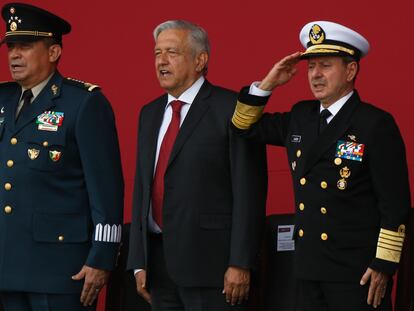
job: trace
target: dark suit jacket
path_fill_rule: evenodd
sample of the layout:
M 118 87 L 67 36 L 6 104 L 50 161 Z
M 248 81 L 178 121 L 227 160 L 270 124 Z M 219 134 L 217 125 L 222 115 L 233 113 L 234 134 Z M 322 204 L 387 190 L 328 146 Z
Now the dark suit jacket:
M 407 167 L 404 144 L 397 126 L 391 115 L 369 104 L 362 103 L 356 90 L 321 135 L 318 135 L 319 119 L 319 101 L 305 101 L 297 103 L 289 113 L 263 114 L 259 121 L 248 130 L 243 131 L 234 127 L 238 133 L 263 143 L 286 147 L 290 169 L 292 174 L 296 205 L 296 241 L 295 264 L 296 276 L 305 279 L 339 281 L 358 281 L 369 266 L 377 270 L 392 274 L 396 270 L 404 236 L 404 223 L 410 207 L 410 198 Z M 240 92 L 239 101 L 247 105 L 258 106 L 265 105 L 267 98 L 248 95 L 248 87 Z M 361 148 L 359 158 L 356 152 L 348 158 L 339 156 L 345 142 L 352 148 L 353 143 Z M 386 252 L 386 256 L 379 256 L 377 252 Z M 381 241 L 381 245 L 377 248 L 377 241 Z M 381 228 L 385 233 L 380 235 Z
M 264 145 L 251 144 L 233 134 L 230 127 L 230 116 L 234 110 L 236 96 L 234 92 L 213 86 L 206 80 L 196 97 L 181 127 L 174 145 L 165 176 L 165 189 L 163 211 L 163 242 L 167 270 L 173 281 L 180 286 L 200 287 L 205 286 L 223 286 L 223 276 L 229 265 L 251 268 L 255 263 L 259 248 L 259 239 L 264 219 L 267 182 Z M 139 121 L 138 150 L 134 196 L 133 216 L 128 263 L 128 268 L 152 269 L 148 262 L 148 217 L 151 194 L 157 138 L 167 101 L 166 94 L 142 108 Z
M 0 85 L 0 122 L 0 178 L 2 185 L 0 189 L 0 290 L 51 293 L 79 293 L 84 282 L 71 280 L 71 276 L 79 272 L 84 264 L 109 271 L 114 268 L 118 251 L 121 231 L 123 204 L 123 181 L 118 143 L 113 113 L 109 103 L 98 88 L 91 85 L 68 80 L 56 72 L 47 85 L 29 107 L 15 123 L 15 113 L 21 90 L 17 83 L 7 83 Z M 54 114 L 62 113 L 63 120 L 53 130 Z M 6 190 L 4 183 L 8 183 L 12 186 Z M 51 124 L 49 131 L 44 128 Z

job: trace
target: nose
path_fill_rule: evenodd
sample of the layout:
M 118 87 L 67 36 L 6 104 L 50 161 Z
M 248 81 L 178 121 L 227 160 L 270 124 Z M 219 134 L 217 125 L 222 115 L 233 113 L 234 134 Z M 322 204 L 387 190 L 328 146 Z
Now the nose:
M 20 49 L 17 48 L 19 47 L 13 46 L 9 46 L 8 49 L 8 55 L 10 59 L 15 59 L 20 57 Z
M 315 65 L 311 70 L 310 68 L 310 73 L 312 78 L 318 78 L 322 76 L 322 72 L 319 66 L 317 65 Z
M 168 60 L 167 53 L 163 52 L 162 52 L 158 54 L 157 54 L 156 58 L 156 62 L 157 66 L 164 65 L 168 64 Z

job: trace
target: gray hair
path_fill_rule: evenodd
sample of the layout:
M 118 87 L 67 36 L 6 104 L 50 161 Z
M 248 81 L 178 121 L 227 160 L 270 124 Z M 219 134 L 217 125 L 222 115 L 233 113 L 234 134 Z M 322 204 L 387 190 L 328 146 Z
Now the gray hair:
M 197 25 L 187 21 L 183 20 L 170 20 L 160 24 L 155 28 L 153 32 L 154 40 L 156 40 L 161 32 L 168 29 L 181 29 L 190 31 L 189 38 L 191 42 L 191 47 L 193 51 L 194 55 L 203 52 L 207 53 L 208 56 L 210 56 L 210 45 L 207 33 L 203 28 Z M 206 63 L 205 72 L 207 71 L 207 65 Z

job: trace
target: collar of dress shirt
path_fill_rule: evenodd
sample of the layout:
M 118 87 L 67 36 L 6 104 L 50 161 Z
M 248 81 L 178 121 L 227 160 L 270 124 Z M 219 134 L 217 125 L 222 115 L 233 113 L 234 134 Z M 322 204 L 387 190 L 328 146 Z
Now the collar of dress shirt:
M 205 80 L 204 76 L 201 76 L 193 85 L 180 95 L 179 98 L 175 98 L 175 97 L 169 94 L 168 93 L 168 98 L 167 102 L 166 107 L 173 101 L 175 100 L 179 100 L 187 104 L 191 105 L 199 91 Z
M 351 91 L 351 92 L 341 98 L 327 108 L 330 112 L 331 114 L 331 116 L 327 118 L 327 122 L 329 123 L 340 110 L 346 102 L 352 95 L 354 92 L 355 91 Z M 322 105 L 321 103 L 320 106 L 320 112 L 325 109 Z
M 31 101 L 32 103 L 35 99 L 40 93 L 50 80 L 54 73 L 54 71 L 49 77 L 37 85 L 31 88 L 33 95 L 33 97 Z M 22 95 L 24 91 L 28 89 L 22 87 Z

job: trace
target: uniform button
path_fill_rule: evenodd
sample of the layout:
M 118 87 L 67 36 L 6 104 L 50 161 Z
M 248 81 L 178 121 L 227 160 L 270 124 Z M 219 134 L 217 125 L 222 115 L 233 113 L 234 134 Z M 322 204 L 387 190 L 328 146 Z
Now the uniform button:
M 299 237 L 303 237 L 304 236 L 304 232 L 301 228 L 299 231 Z
M 296 156 L 299 158 L 301 155 L 301 151 L 299 148 L 296 153 Z
M 321 235 L 321 239 L 324 241 L 326 241 L 328 239 L 328 235 L 326 233 L 322 233 Z
M 7 191 L 11 190 L 12 186 L 10 183 L 5 183 L 4 187 L 6 191 Z
M 43 143 L 43 147 L 48 147 L 49 144 L 48 141 L 44 141 Z
M 341 165 L 342 163 L 342 159 L 340 158 L 335 158 L 334 162 L 336 166 L 337 165 Z
M 7 165 L 9 168 L 13 167 L 14 163 L 14 161 L 13 160 L 9 160 L 7 161 Z
M 300 180 L 300 184 L 303 185 L 307 184 L 306 183 L 306 178 L 301 178 Z
M 18 141 L 17 142 L 17 138 L 13 137 L 13 139 L 12 137 L 10 141 L 12 145 L 16 145 Z
M 322 214 L 326 214 L 327 213 L 327 209 L 325 207 L 321 207 L 321 209 L 320 210 Z
M 305 207 L 306 206 L 302 203 L 299 204 L 299 208 L 302 212 L 303 211 Z
M 62 235 L 61 234 L 58 238 L 59 241 L 63 241 L 64 240 L 64 236 Z
M 6 206 L 4 207 L 4 211 L 6 214 L 10 214 L 12 211 L 12 207 L 10 206 Z
M 321 188 L 326 189 L 328 185 L 327 182 L 323 181 L 322 181 L 320 185 L 321 185 Z

